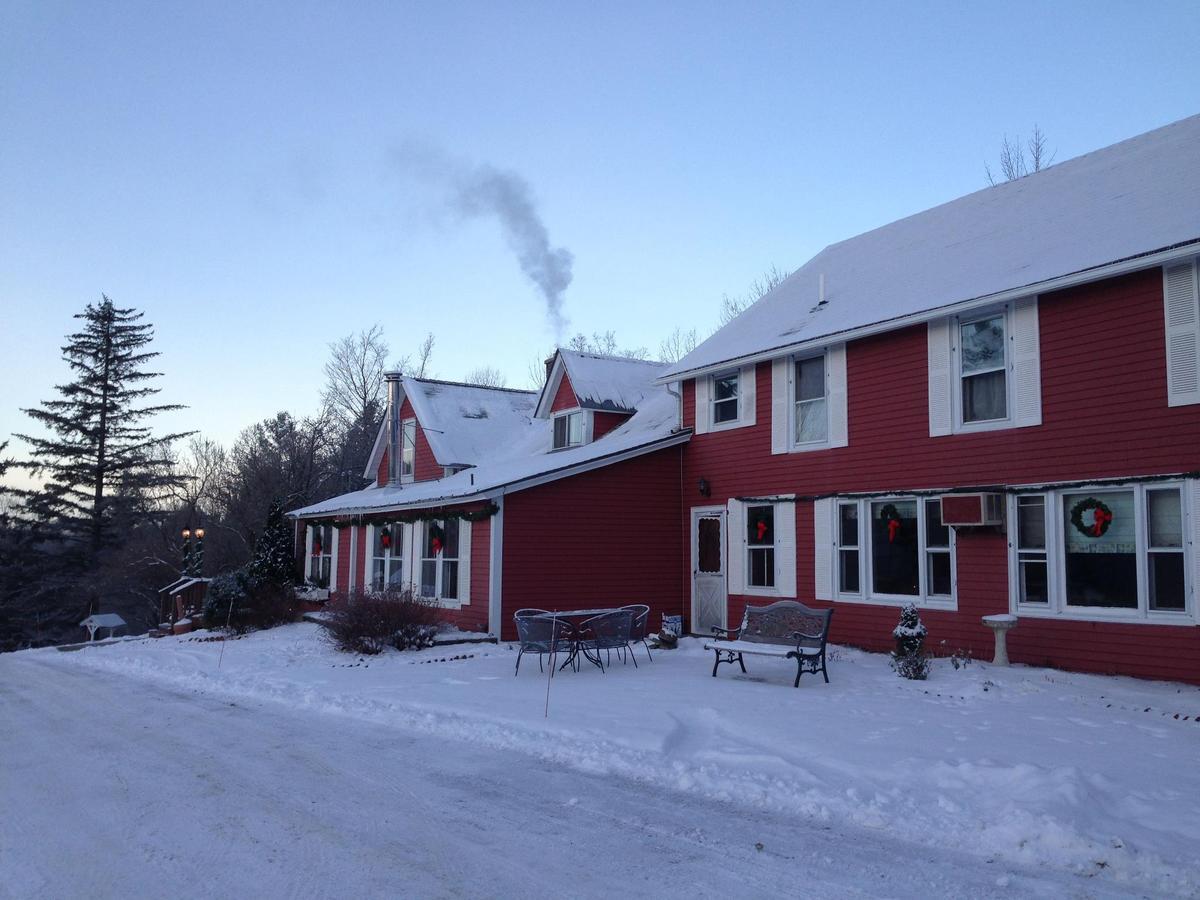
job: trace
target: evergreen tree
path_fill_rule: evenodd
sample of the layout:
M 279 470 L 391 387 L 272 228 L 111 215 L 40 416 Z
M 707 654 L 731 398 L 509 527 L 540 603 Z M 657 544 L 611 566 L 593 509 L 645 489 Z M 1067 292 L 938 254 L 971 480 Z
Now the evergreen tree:
M 30 445 L 33 461 L 21 465 L 47 477 L 43 489 L 26 493 L 27 509 L 38 522 L 51 528 L 58 539 L 73 542 L 90 558 L 114 542 L 118 528 L 135 522 L 155 493 L 178 483 L 167 454 L 170 444 L 188 433 L 155 437 L 146 422 L 158 413 L 183 408 L 177 405 L 138 405 L 160 391 L 148 383 L 161 374 L 143 368 L 159 354 L 146 349 L 153 338 L 153 326 L 142 322 L 143 313 L 117 307 L 104 295 L 99 305 L 90 304 L 74 318 L 83 320 L 83 329 L 69 336 L 62 353 L 75 379 L 57 387 L 58 398 L 42 402 L 40 408 L 22 410 L 51 434 L 47 437 L 18 435 Z
M 282 505 L 277 501 L 271 505 L 264 528 L 255 541 L 254 553 L 248 568 L 250 578 L 257 584 L 288 585 L 294 580 L 294 540 L 293 527 L 283 513 Z

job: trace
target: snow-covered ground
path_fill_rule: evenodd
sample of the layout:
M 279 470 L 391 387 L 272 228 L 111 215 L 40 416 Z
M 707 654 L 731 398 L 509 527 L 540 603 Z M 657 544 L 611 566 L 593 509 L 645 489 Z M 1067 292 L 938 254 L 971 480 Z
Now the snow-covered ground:
M 642 665 L 559 673 L 549 684 L 531 658 L 513 678 L 515 651 L 506 645 L 470 645 L 358 660 L 329 650 L 315 624 L 299 624 L 227 642 L 219 670 L 220 643 L 185 637 L 125 642 L 68 653 L 36 651 L 0 657 L 0 753 L 6 812 L 0 819 L 0 893 L 72 896 L 72 858 L 96 853 L 86 836 L 114 840 L 79 772 L 137 747 L 120 777 L 145 829 L 182 829 L 172 864 L 197 873 L 193 894 L 220 882 L 211 845 L 249 834 L 234 856 L 250 877 L 292 866 L 295 894 L 321 896 L 333 882 L 370 893 L 417 867 L 395 891 L 424 895 L 503 894 L 525 883 L 531 895 L 599 894 L 624 883 L 638 894 L 798 894 L 797 878 L 831 896 L 1148 896 L 1200 894 L 1200 689 L 975 662 L 960 671 L 940 661 L 928 682 L 904 682 L 889 671 L 885 657 L 839 648 L 832 653 L 830 686 L 809 675 L 793 690 L 790 662 L 752 658 L 748 677 L 729 670 L 712 679 L 710 657 L 693 640 Z M 52 795 L 77 783 L 84 811 Z M 116 795 L 108 799 L 119 832 L 129 814 Z M 316 839 L 328 845 L 316 856 L 286 845 Z M 560 879 L 582 869 L 574 892 Z M 384 830 L 364 837 L 363 821 Z M 266 877 L 283 894 L 290 882 Z M 48 855 L 61 850 L 61 873 Z

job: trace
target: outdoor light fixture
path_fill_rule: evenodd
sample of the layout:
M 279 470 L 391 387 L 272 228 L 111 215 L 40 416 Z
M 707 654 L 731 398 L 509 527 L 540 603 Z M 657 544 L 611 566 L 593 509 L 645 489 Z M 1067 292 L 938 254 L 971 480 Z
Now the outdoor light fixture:
M 711 492 L 710 485 L 706 478 L 700 477 L 698 485 L 699 492 L 702 496 L 706 497 L 710 496 Z
M 205 536 L 205 532 L 203 528 L 197 528 L 195 531 L 195 535 L 198 540 L 202 540 Z
M 191 530 L 185 528 L 182 532 L 182 538 L 187 541 L 191 536 Z

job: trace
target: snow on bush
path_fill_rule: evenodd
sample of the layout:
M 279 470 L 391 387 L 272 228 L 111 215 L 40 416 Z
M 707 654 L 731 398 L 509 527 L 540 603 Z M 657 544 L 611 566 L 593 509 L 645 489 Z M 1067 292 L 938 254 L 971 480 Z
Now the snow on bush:
M 893 631 L 896 645 L 891 662 L 892 668 L 903 678 L 914 680 L 923 680 L 927 678 L 930 666 L 930 658 L 923 648 L 928 628 L 921 622 L 916 605 L 909 603 L 902 608 L 899 623 Z
M 421 649 L 433 646 L 440 609 L 435 600 L 415 596 L 410 592 L 389 591 L 382 593 L 354 592 L 345 606 L 330 611 L 324 622 L 327 637 L 339 651 L 375 656 L 390 645 L 398 650 Z

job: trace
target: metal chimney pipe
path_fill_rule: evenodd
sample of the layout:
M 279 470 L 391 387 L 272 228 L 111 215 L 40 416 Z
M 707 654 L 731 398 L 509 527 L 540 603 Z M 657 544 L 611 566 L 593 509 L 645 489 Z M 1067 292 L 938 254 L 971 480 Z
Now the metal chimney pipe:
M 385 372 L 385 379 L 387 387 L 388 456 L 388 485 L 400 485 L 400 454 L 401 432 L 400 414 L 401 400 L 401 372 Z

